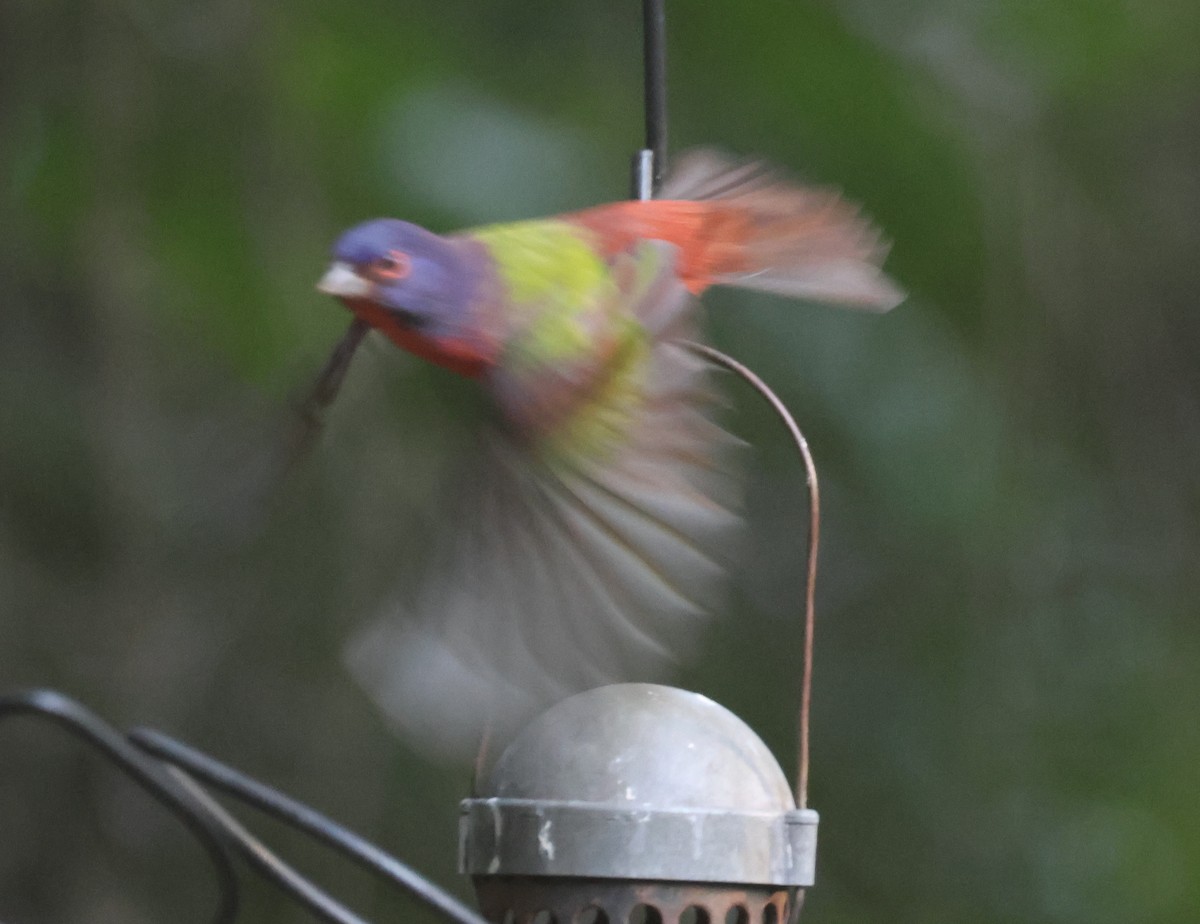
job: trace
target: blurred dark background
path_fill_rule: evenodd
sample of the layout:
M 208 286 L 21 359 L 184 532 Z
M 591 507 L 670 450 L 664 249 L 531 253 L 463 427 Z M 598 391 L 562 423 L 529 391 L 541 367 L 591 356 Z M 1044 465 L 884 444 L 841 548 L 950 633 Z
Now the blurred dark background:
M 889 266 L 912 298 L 884 318 L 731 293 L 706 297 L 711 338 L 773 383 L 804 425 L 823 474 L 826 540 L 819 594 L 812 802 L 822 813 L 819 879 L 804 916 L 814 922 L 1125 924 L 1200 921 L 1200 624 L 1200 313 L 1200 5 L 1188 1 L 769 0 L 669 5 L 672 149 L 703 143 L 760 155 L 862 201 L 896 241 Z M 3 0 L 0 28 L 0 690 L 47 684 L 79 697 L 120 725 L 150 724 L 179 735 L 330 813 L 446 884 L 466 890 L 453 871 L 456 809 L 469 772 L 431 763 L 392 735 L 340 665 L 341 642 L 393 585 L 455 442 L 457 383 L 380 342 L 363 351 L 316 454 L 264 507 L 254 502 L 294 397 L 312 377 L 347 318 L 313 288 L 336 232 L 361 218 L 394 214 L 440 229 L 550 213 L 626 195 L 628 158 L 641 141 L 640 3 L 566 0 L 358 2 Z M 27 722 L 0 726 L 0 920 L 19 923 L 206 921 L 214 892 L 200 854 L 169 818 L 81 748 Z M 777 423 L 754 396 L 730 381 L 734 429 L 750 443 L 750 546 L 729 614 L 706 641 L 707 658 L 677 681 L 734 708 L 792 766 L 803 526 L 802 472 Z M 263 835 L 371 917 L 427 921 L 432 917 L 265 823 Z M 250 886 L 246 921 L 304 920 L 264 885 Z

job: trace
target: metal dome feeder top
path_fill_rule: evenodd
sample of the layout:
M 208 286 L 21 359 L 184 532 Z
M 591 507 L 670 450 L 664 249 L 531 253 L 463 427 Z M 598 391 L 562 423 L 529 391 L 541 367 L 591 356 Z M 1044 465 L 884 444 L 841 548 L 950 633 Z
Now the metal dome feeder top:
M 561 702 L 533 721 L 503 752 L 477 797 L 462 802 L 460 866 L 469 875 L 563 876 L 746 883 L 797 886 L 813 884 L 817 813 L 796 808 L 786 777 L 759 737 L 733 713 L 702 695 L 654 684 L 624 684 L 592 689 Z
M 533 721 L 502 753 L 477 797 L 462 802 L 460 869 L 479 880 L 491 877 L 542 877 L 769 887 L 773 889 L 803 887 L 813 884 L 818 814 L 797 808 L 783 772 L 759 737 L 733 713 L 702 695 L 654 684 L 623 684 L 589 690 L 555 705 Z

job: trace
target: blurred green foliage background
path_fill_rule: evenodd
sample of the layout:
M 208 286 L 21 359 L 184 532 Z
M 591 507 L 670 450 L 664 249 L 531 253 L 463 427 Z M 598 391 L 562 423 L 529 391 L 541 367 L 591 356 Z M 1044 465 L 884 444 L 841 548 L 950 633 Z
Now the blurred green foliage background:
M 1200 625 L 1200 54 L 1200 4 L 1184 1 L 763 0 L 669 4 L 672 147 L 704 143 L 762 156 L 862 201 L 896 241 L 888 268 L 911 292 L 909 303 L 883 319 L 720 291 L 706 298 L 711 339 L 772 382 L 804 426 L 823 474 L 825 517 L 817 651 L 812 802 L 823 814 L 818 882 L 804 916 L 815 923 L 1125 924 L 1200 921 Z M 45 684 L 79 697 L 120 725 L 150 724 L 177 734 L 330 813 L 443 882 L 467 891 L 453 871 L 456 809 L 469 773 L 431 764 L 392 735 L 340 666 L 341 641 L 391 588 L 454 446 L 459 384 L 380 342 L 363 352 L 315 455 L 263 509 L 251 503 L 291 399 L 314 374 L 347 318 L 312 289 L 335 234 L 354 221 L 386 213 L 442 229 L 559 211 L 626 195 L 628 158 L 640 143 L 640 4 L 575 0 L 357 2 L 230 0 L 3 0 L 0 28 L 0 691 Z M 174 823 L 95 758 L 26 721 L 0 726 L 0 918 L 7 922 L 205 921 L 214 894 L 199 854 Z M 732 427 L 750 443 L 750 539 L 732 607 L 681 684 L 709 694 L 744 717 L 792 764 L 803 524 L 802 474 L 778 424 L 755 397 L 731 381 Z M 269 840 L 376 919 L 433 920 L 355 872 L 264 823 Z M 246 921 L 305 919 L 265 886 L 248 884 Z

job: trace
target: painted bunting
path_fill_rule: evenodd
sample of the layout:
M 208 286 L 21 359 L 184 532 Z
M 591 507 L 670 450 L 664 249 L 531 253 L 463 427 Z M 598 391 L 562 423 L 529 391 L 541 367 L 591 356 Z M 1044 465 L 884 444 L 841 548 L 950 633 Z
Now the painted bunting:
M 657 199 L 611 203 L 551 218 L 490 226 L 443 236 L 399 220 L 379 219 L 355 226 L 340 237 L 319 290 L 338 297 L 356 318 L 336 366 L 339 377 L 364 331 L 372 327 L 409 352 L 478 382 L 495 413 L 481 425 L 473 470 L 458 493 L 460 509 L 447 512 L 450 539 L 406 613 L 388 614 L 351 644 L 349 660 L 356 674 L 396 723 L 446 753 L 467 752 L 485 726 L 508 729 L 548 702 L 585 688 L 620 679 L 650 679 L 689 647 L 720 583 L 730 530 L 738 523 L 736 482 L 726 461 L 734 441 L 710 418 L 716 397 L 706 381 L 705 364 L 682 343 L 696 336 L 695 296 L 711 285 L 729 285 L 883 311 L 903 298 L 880 269 L 885 249 L 872 225 L 834 193 L 792 185 L 761 165 L 700 151 L 684 157 Z

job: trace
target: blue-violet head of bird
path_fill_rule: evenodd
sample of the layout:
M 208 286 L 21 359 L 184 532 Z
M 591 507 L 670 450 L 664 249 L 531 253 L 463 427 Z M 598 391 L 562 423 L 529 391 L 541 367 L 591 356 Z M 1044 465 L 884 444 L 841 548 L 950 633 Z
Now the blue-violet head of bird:
M 339 296 L 365 298 L 397 314 L 410 326 L 422 328 L 453 326 L 457 314 L 464 310 L 469 293 L 461 255 L 453 242 L 410 223 L 394 219 L 376 219 L 354 226 L 338 239 L 333 248 L 334 264 L 321 286 L 324 290 Z

